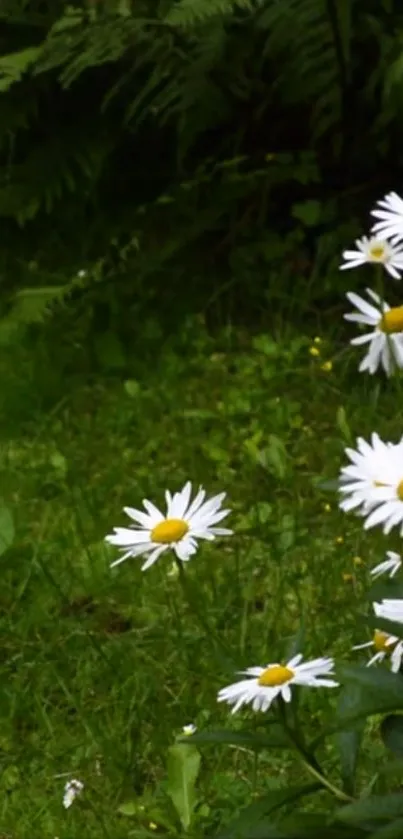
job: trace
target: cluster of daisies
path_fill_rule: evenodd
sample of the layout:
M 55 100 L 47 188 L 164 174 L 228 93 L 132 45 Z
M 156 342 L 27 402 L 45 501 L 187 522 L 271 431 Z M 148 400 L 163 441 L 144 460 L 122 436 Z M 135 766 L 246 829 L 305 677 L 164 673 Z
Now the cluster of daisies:
M 368 344 L 368 350 L 359 367 L 360 372 L 367 371 L 373 375 L 380 365 L 389 376 L 396 370 L 403 368 L 403 306 L 392 307 L 374 290 L 366 288 L 367 299 L 353 292 L 347 294 L 348 301 L 355 307 L 354 311 L 345 315 L 345 319 L 370 328 L 371 331 L 353 338 L 350 344 L 359 346 Z M 383 198 L 370 213 L 377 219 L 371 230 L 371 237 L 364 237 L 356 241 L 357 250 L 347 250 L 343 252 L 344 264 L 340 265 L 342 270 L 358 267 L 366 263 L 379 264 L 393 278 L 399 280 L 403 271 L 403 200 L 394 191 Z
M 364 530 L 380 525 L 385 535 L 389 534 L 394 527 L 398 527 L 403 536 L 403 437 L 397 444 L 382 441 L 377 433 L 373 433 L 370 442 L 358 437 L 356 449 L 347 448 L 346 452 L 350 463 L 341 470 L 339 489 L 341 495 L 340 508 L 346 512 L 353 511 L 364 520 Z M 372 647 L 375 652 L 368 664 L 372 664 L 389 656 L 392 672 L 399 672 L 403 656 L 403 599 L 384 599 L 381 603 L 373 602 L 374 613 L 377 617 L 402 624 L 402 638 L 376 630 L 372 641 L 354 648 Z M 388 550 L 385 560 L 374 568 L 371 573 L 374 578 L 386 573 L 393 578 L 401 568 L 402 560 L 399 554 Z
M 120 549 L 122 555 L 111 564 L 117 565 L 130 557 L 146 557 L 141 570 L 149 569 L 167 550 L 173 550 L 177 561 L 186 562 L 196 553 L 199 540 L 213 540 L 218 536 L 232 535 L 232 530 L 217 526 L 229 513 L 229 509 L 222 509 L 225 492 L 207 499 L 204 489 L 200 488 L 192 500 L 192 485 L 188 481 L 181 491 L 173 494 L 166 492 L 166 513 L 162 512 L 147 499 L 142 502 L 144 510 L 123 508 L 134 524 L 129 527 L 117 527 L 105 540 Z M 226 701 L 233 709 L 233 713 L 246 704 L 251 704 L 253 709 L 266 711 L 279 695 L 288 703 L 291 698 L 291 685 L 304 685 L 312 687 L 335 687 L 339 684 L 332 679 L 334 664 L 332 658 L 319 658 L 305 663 L 300 653 L 286 663 L 270 663 L 263 667 L 252 667 L 240 672 L 247 677 L 221 690 L 218 695 L 218 702 Z

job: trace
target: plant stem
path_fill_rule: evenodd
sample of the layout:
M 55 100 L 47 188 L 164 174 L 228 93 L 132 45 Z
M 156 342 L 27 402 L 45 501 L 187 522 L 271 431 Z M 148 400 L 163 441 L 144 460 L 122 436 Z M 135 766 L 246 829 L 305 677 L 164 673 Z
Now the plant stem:
M 284 702 L 280 699 L 279 705 L 278 705 L 280 721 L 290 741 L 295 748 L 303 765 L 310 774 L 317 779 L 320 783 L 340 801 L 350 802 L 355 799 L 348 795 L 341 789 L 332 783 L 324 774 L 319 764 L 314 755 L 310 754 L 297 730 L 289 725 L 286 714 L 286 710 Z

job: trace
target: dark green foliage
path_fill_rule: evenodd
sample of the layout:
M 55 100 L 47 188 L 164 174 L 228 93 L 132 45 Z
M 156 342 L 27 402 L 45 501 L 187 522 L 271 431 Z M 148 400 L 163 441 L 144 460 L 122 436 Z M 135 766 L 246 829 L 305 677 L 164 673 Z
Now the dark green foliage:
M 138 280 L 151 276 L 154 288 L 161 286 L 160 269 L 188 276 L 187 251 L 190 241 L 198 251 L 201 277 L 219 275 L 224 283 L 239 283 L 235 270 L 262 301 L 259 276 L 265 275 L 265 285 L 282 262 L 283 285 L 304 264 L 314 297 L 325 268 L 329 274 L 329 256 L 358 231 L 356 217 L 390 185 L 388 170 L 391 161 L 401 167 L 401 107 L 403 15 L 396 1 L 348 0 L 162 0 L 158 3 L 123 0 L 88 0 L 75 5 L 14 3 L 2 6 L 0 41 L 0 216 L 18 244 L 20 258 L 35 261 L 50 233 L 60 243 L 51 259 L 51 270 L 60 270 L 61 253 L 82 250 L 83 222 L 86 230 L 86 259 L 97 260 L 108 255 L 113 240 L 123 248 L 135 231 L 141 246 L 129 267 Z M 334 237 L 333 229 L 345 218 L 348 225 Z M 64 258 L 67 286 L 74 271 Z M 214 282 L 207 295 L 218 292 Z M 288 252 L 292 253 L 292 264 L 287 268 Z M 96 217 L 96 228 L 86 221 Z M 16 287 L 7 283 L 7 294 Z

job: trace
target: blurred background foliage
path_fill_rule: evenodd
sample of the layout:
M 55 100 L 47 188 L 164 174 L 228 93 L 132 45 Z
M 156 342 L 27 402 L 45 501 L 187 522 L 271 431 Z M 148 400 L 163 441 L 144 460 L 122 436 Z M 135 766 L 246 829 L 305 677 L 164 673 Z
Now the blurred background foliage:
M 336 304 L 352 279 L 338 273 L 339 250 L 365 231 L 365 218 L 372 203 L 391 188 L 399 190 L 399 175 L 403 166 L 403 10 L 399 0 L 89 0 L 69 6 L 60 0 L 3 0 L 0 10 L 0 208 L 2 239 L 0 254 L 0 340 L 5 346 L 57 310 L 57 336 L 61 329 L 108 333 L 110 344 L 130 332 L 146 310 L 171 327 L 191 313 L 203 313 L 211 324 L 228 320 L 255 323 L 268 307 L 308 313 Z

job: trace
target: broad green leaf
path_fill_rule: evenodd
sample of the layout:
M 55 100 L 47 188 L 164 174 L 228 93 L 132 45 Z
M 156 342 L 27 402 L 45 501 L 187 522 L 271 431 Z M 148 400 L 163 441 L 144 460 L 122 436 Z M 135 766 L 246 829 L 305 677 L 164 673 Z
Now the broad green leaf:
M 386 747 L 396 755 L 399 757 L 403 757 L 403 715 L 390 715 L 383 720 L 382 722 L 380 731 L 382 739 Z
M 180 738 L 180 742 L 191 742 L 192 744 L 209 745 L 223 744 L 248 748 L 252 750 L 257 750 L 265 748 L 285 748 L 290 747 L 289 741 L 286 736 L 283 729 L 280 725 L 273 723 L 270 727 L 269 733 L 259 733 L 247 731 L 215 730 L 197 732 L 189 737 L 188 735 Z
M 14 523 L 12 514 L 9 508 L 4 503 L 0 501 L 0 557 L 13 544 L 15 533 Z
M 337 674 L 344 685 L 341 695 L 337 715 L 340 725 L 336 727 L 341 730 L 342 724 L 356 721 L 380 713 L 403 709 L 403 676 L 378 668 L 357 667 L 349 666 L 342 666 L 337 669 Z
M 368 837 L 368 839 L 402 839 L 403 835 L 403 818 L 400 818 L 385 826 L 384 826 L 372 833 Z
M 341 776 L 343 783 L 343 789 L 348 795 L 353 796 L 355 787 L 355 777 L 359 752 L 364 728 L 364 721 L 359 721 L 350 729 L 339 731 L 336 737 L 336 743 L 339 751 Z M 349 704 L 348 692 L 342 691 L 339 696 L 338 707 L 340 716 L 344 713 L 344 709 L 345 703 Z
M 264 839 L 265 836 L 274 838 L 290 835 L 281 831 L 275 824 L 268 823 L 258 824 L 270 815 L 284 806 L 291 804 L 321 789 L 321 784 L 314 783 L 301 786 L 273 790 L 244 809 L 228 826 L 223 833 L 218 834 L 217 839 L 249 839 L 260 836 Z
M 182 825 L 186 831 L 190 826 L 196 799 L 195 787 L 200 767 L 201 756 L 198 750 L 191 743 L 186 744 L 178 743 L 168 748 L 166 791 L 173 803 Z
M 403 793 L 392 793 L 385 795 L 376 795 L 361 799 L 351 804 L 346 805 L 336 812 L 335 819 L 352 824 L 368 823 L 372 821 L 381 820 L 387 821 L 398 817 L 403 816 Z
M 363 730 L 362 724 L 359 728 L 344 730 L 337 733 L 337 744 L 340 760 L 340 771 L 344 790 L 348 795 L 353 796 L 355 788 L 355 777 Z

